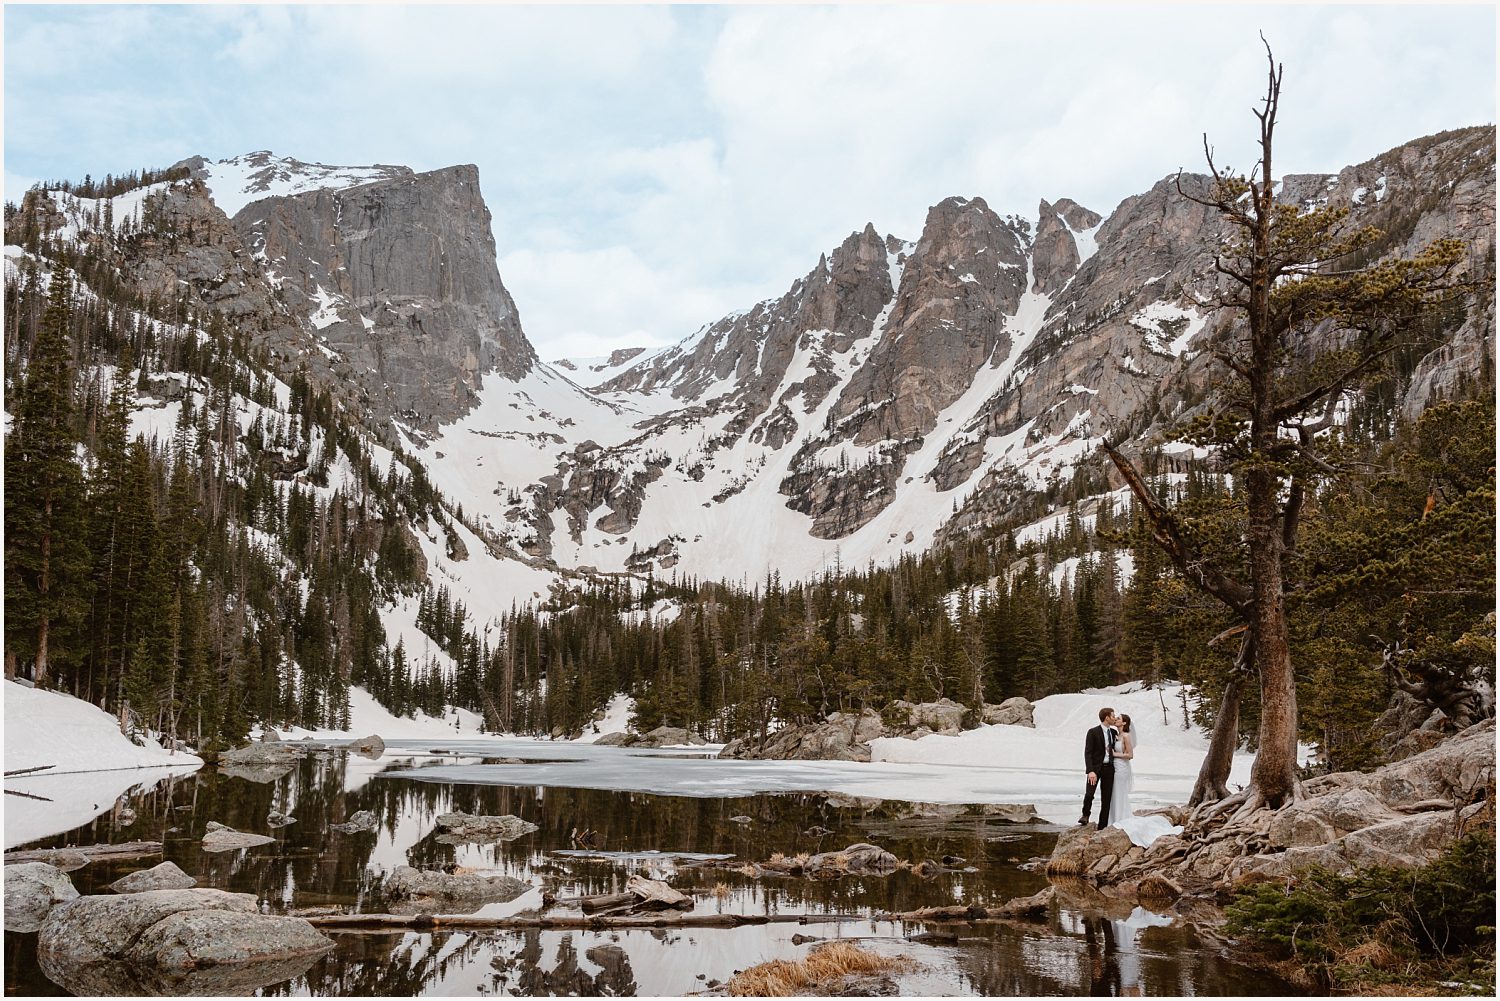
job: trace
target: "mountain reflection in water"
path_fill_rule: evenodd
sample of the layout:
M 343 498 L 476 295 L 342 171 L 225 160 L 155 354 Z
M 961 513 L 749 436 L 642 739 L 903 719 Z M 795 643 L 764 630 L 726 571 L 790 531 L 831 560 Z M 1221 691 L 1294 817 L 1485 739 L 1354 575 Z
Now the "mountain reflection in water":
M 35 847 L 144 839 L 162 839 L 169 858 L 207 887 L 254 893 L 271 914 L 330 904 L 357 911 L 385 911 L 380 883 L 394 866 L 461 866 L 513 875 L 562 897 L 620 891 L 631 872 L 667 879 L 679 888 L 700 890 L 695 912 L 858 915 L 845 923 L 777 924 L 729 929 L 534 930 L 330 932 L 339 946 L 301 975 L 261 990 L 263 995 L 675 995 L 699 991 L 758 961 L 803 956 L 815 938 L 857 937 L 863 947 L 917 959 L 920 969 L 899 979 L 903 993 L 1001 995 L 1285 995 L 1288 985 L 1222 959 L 1168 917 L 1064 890 L 1060 908 L 1049 922 L 919 927 L 872 921 L 873 914 L 955 903 L 992 905 L 1042 889 L 1047 880 L 1018 864 L 1051 851 L 1057 827 L 1009 824 L 977 807 L 905 803 L 807 792 L 704 797 L 554 786 L 467 784 L 398 774 L 445 758 L 393 748 L 375 762 L 337 752 L 307 758 L 270 782 L 227 775 L 210 768 L 127 797 L 88 825 L 34 843 Z M 959 855 L 973 871 L 945 871 L 925 879 L 909 871 L 829 881 L 748 877 L 734 870 L 689 868 L 690 861 L 667 854 L 730 855 L 746 860 L 834 849 L 870 839 L 911 863 Z M 497 845 L 453 845 L 436 841 L 435 816 L 452 811 L 522 817 L 540 830 Z M 6 934 L 6 995 L 62 993 L 36 965 L 36 935 Z M 199 845 L 209 820 L 275 836 L 278 843 L 242 852 L 207 854 Z M 81 893 L 99 893 L 139 863 L 92 864 L 70 874 Z M 362 809 L 381 819 L 375 832 L 344 834 L 329 829 Z M 593 851 L 579 854 L 569 835 L 576 829 L 598 832 Z M 623 755 L 612 767 L 658 768 L 659 758 Z M 265 822 L 272 809 L 297 817 L 296 824 L 272 831 Z M 118 823 L 127 804 L 137 813 L 129 826 Z M 496 766 L 520 778 L 526 766 Z M 906 936 L 937 932 L 921 943 Z

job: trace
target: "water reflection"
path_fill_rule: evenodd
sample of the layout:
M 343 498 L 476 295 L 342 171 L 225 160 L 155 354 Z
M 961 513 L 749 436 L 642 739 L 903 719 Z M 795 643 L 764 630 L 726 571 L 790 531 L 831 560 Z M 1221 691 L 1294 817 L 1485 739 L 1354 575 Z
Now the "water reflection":
M 398 751 L 376 761 L 336 754 L 300 760 L 279 777 L 228 775 L 210 768 L 127 796 L 134 819 L 115 808 L 38 846 L 134 839 L 162 839 L 168 857 L 206 886 L 257 894 L 267 912 L 282 913 L 327 905 L 382 912 L 381 881 L 398 864 L 429 868 L 451 865 L 520 877 L 560 897 L 618 892 L 632 871 L 669 879 L 679 888 L 699 891 L 698 913 L 859 915 L 845 923 L 780 924 L 732 929 L 334 933 L 338 947 L 301 974 L 260 992 L 267 995 L 563 994 L 674 995 L 697 991 L 761 960 L 802 955 L 816 937 L 859 937 L 867 947 L 913 956 L 924 968 L 901 983 L 908 993 L 1010 995 L 1283 994 L 1286 986 L 1203 951 L 1191 933 L 1143 910 L 1067 893 L 1050 923 L 981 925 L 946 931 L 952 938 L 913 943 L 907 936 L 932 930 L 873 921 L 873 914 L 953 903 L 994 904 L 1041 889 L 1046 880 L 1016 863 L 1051 851 L 1055 827 L 1011 825 L 976 808 L 967 809 L 804 793 L 717 797 L 666 796 L 602 789 L 434 782 L 401 775 L 432 759 Z M 756 879 L 731 870 L 693 868 L 691 855 L 731 855 L 744 860 L 822 851 L 870 840 L 910 862 L 959 856 L 975 871 L 943 871 L 926 878 L 911 872 L 824 882 L 793 878 Z M 438 841 L 435 817 L 452 812 L 520 816 L 540 829 L 514 841 L 492 845 L 454 845 Z M 58 994 L 36 964 L 34 935 L 6 935 L 6 994 Z M 208 821 L 275 837 L 273 846 L 218 855 L 200 850 Z M 93 864 L 71 874 L 81 893 L 104 892 L 108 883 L 141 864 Z M 329 829 L 362 809 L 381 819 L 376 831 L 346 834 Z M 569 837 L 575 829 L 597 831 L 596 851 L 579 854 Z M 265 820 L 273 810 L 299 818 L 290 826 L 270 829 Z M 634 756 L 637 767 L 653 768 L 651 756 Z

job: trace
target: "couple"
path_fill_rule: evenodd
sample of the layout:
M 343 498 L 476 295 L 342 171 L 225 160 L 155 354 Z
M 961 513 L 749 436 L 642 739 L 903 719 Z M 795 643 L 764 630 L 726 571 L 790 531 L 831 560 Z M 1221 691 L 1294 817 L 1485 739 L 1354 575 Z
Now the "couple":
M 1087 783 L 1080 825 L 1088 825 L 1096 789 L 1100 796 L 1100 817 L 1098 829 L 1117 824 L 1133 815 L 1130 799 L 1132 784 L 1131 762 L 1136 748 L 1129 715 L 1118 715 L 1113 708 L 1104 708 L 1099 711 L 1100 726 L 1088 730 L 1085 747 L 1085 765 L 1087 773 Z

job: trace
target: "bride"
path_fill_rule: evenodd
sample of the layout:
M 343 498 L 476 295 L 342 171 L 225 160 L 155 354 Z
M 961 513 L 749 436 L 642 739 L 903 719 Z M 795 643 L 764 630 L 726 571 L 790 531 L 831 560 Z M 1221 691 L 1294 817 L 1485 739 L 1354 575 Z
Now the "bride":
M 1108 825 L 1118 827 L 1125 831 L 1135 845 L 1148 848 L 1159 836 L 1180 834 L 1183 828 L 1172 825 L 1166 817 L 1154 814 L 1136 817 L 1130 800 L 1133 787 L 1133 761 L 1137 744 L 1137 737 L 1129 714 L 1121 714 L 1120 743 L 1114 755 L 1114 781 Z
M 1130 798 L 1133 785 L 1132 764 L 1136 743 L 1130 715 L 1120 714 L 1121 724 L 1118 745 L 1114 753 L 1114 778 L 1110 811 L 1108 819 L 1108 826 L 1122 826 L 1122 822 L 1134 816 Z

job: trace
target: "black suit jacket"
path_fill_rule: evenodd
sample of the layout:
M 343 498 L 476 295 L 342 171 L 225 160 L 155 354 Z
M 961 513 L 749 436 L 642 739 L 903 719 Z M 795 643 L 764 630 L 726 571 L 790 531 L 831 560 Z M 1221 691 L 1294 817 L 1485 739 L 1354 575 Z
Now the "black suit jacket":
M 1087 772 L 1102 773 L 1106 767 L 1106 728 L 1101 724 L 1090 729 L 1086 737 L 1085 754 L 1085 764 Z M 1108 765 L 1112 770 L 1112 760 Z

